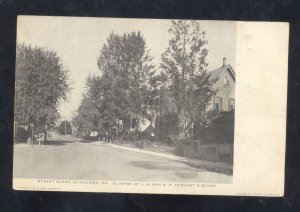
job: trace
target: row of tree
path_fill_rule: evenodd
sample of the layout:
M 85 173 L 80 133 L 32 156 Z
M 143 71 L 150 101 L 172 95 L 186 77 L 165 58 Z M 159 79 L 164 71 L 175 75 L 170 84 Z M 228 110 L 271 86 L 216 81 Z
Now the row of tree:
M 128 132 L 130 115 L 132 113 L 138 114 L 155 123 L 158 134 L 163 135 L 172 134 L 181 137 L 192 136 L 195 124 L 200 128 L 208 125 L 214 117 L 214 116 L 206 111 L 206 107 L 214 94 L 213 83 L 209 79 L 209 74 L 206 69 L 208 65 L 206 59 L 208 52 L 206 48 L 207 42 L 205 31 L 200 28 L 199 22 L 179 20 L 181 21 L 173 21 L 169 30 L 170 37 L 168 46 L 161 56 L 161 62 L 159 67 L 155 67 L 152 62 L 153 59 L 146 45 L 146 43 L 141 32 L 134 32 L 127 34 L 119 35 L 115 33 L 111 33 L 101 50 L 97 63 L 102 76 L 90 76 L 87 80 L 87 91 L 84 96 L 76 114 L 73 120 L 73 124 L 77 127 L 79 132 L 88 134 L 91 131 L 109 130 L 117 127 L 120 120 L 123 124 L 122 133 Z

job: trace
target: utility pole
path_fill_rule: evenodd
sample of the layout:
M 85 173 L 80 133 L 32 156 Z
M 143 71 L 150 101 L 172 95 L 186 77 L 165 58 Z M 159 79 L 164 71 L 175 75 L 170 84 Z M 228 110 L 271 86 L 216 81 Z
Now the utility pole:
M 66 134 L 66 121 L 64 121 L 65 123 L 65 136 Z

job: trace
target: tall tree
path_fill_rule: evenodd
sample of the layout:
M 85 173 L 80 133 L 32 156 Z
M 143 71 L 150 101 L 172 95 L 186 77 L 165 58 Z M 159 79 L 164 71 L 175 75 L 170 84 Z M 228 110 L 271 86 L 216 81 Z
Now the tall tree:
M 189 130 L 195 122 L 203 122 L 206 111 L 206 106 L 214 94 L 212 83 L 209 79 L 209 74 L 206 69 L 208 64 L 206 60 L 208 52 L 206 48 L 207 40 L 205 31 L 201 30 L 199 22 L 195 21 L 190 21 L 180 20 L 178 21 L 172 21 L 172 24 L 169 30 L 170 38 L 168 47 L 162 55 L 161 60 L 161 67 L 163 71 L 167 76 L 166 88 L 167 88 L 169 96 L 174 100 L 176 107 L 176 113 L 178 114 L 179 136 L 181 137 L 190 135 Z
M 72 122 L 77 128 L 78 132 L 87 136 L 93 131 L 99 131 L 103 128 L 103 124 L 107 118 L 104 117 L 103 108 L 105 105 L 104 99 L 105 91 L 105 85 L 103 84 L 103 80 L 99 77 L 93 76 L 89 76 L 86 82 L 87 90 L 83 97 L 83 98 L 77 112 L 73 118 Z
M 170 97 L 166 84 L 168 77 L 164 72 L 160 72 L 160 73 L 154 76 L 151 81 L 150 100 L 149 104 L 150 108 L 151 116 L 155 122 L 155 133 L 157 138 L 162 141 L 167 141 L 169 137 L 178 134 L 178 118 L 176 112 L 176 107 L 174 99 Z
M 152 64 L 152 58 L 147 49 L 145 40 L 140 32 L 131 32 L 133 33 L 125 34 L 122 36 L 112 33 L 109 36 L 101 51 L 100 56 L 98 59 L 98 66 L 102 73 L 102 80 L 110 83 L 106 92 L 106 96 L 103 101 L 110 104 L 110 105 L 114 110 L 114 117 L 123 120 L 123 123 L 127 123 L 127 120 L 130 116 L 130 112 L 136 113 L 142 115 L 147 116 L 149 110 L 147 104 L 149 96 L 150 81 L 155 72 L 154 67 Z
M 68 83 L 68 76 L 67 71 L 63 65 L 61 59 L 57 56 L 56 52 L 48 50 L 44 48 L 34 47 L 34 48 L 29 45 L 18 43 L 16 51 L 16 65 L 15 98 L 15 121 L 22 125 L 28 126 L 34 126 L 35 131 L 39 132 L 44 131 L 46 125 L 54 126 L 55 122 L 59 117 L 59 114 L 57 109 L 60 102 L 67 99 L 67 93 L 70 89 Z

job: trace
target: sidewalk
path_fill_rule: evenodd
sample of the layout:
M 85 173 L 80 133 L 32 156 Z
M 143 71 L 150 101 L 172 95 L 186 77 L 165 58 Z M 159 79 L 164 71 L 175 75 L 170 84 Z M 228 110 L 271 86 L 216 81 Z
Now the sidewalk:
M 110 143 L 112 144 L 107 144 L 113 147 L 129 151 L 131 151 L 146 154 L 160 157 L 168 159 L 175 160 L 179 161 L 196 168 L 203 169 L 213 172 L 223 173 L 228 175 L 232 175 L 233 171 L 233 167 L 232 164 L 223 162 L 217 162 L 194 159 L 177 156 L 172 154 L 168 154 L 159 152 L 150 151 L 142 149 L 140 149 L 136 147 L 132 147 L 126 146 L 120 144 L 116 144 Z

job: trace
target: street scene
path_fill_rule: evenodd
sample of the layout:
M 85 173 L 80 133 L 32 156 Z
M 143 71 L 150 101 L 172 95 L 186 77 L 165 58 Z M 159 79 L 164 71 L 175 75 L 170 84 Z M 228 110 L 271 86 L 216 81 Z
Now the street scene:
M 170 157 L 164 154 L 149 154 L 146 152 L 137 152 L 129 148 L 120 148 L 116 145 L 104 144 L 99 144 L 99 142 L 90 142 L 86 143 L 68 136 L 53 134 L 53 137 L 49 138 L 47 145 L 36 146 L 32 147 L 18 145 L 15 150 L 14 165 L 18 169 L 14 169 L 14 178 L 52 179 L 100 180 L 123 181 L 138 181 L 161 182 L 188 182 L 231 183 L 231 176 L 227 174 L 207 171 L 205 168 L 200 168 L 195 164 L 189 163 L 176 157 Z
M 91 180 L 212 183 L 232 183 L 234 154 L 235 79 L 236 75 L 235 58 L 235 44 L 236 24 L 232 22 L 181 20 L 104 19 L 86 18 L 24 17 L 18 21 L 18 26 L 26 31 L 19 30 L 16 53 L 16 68 L 14 130 L 14 163 L 13 174 L 14 178 Z

